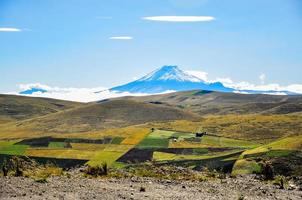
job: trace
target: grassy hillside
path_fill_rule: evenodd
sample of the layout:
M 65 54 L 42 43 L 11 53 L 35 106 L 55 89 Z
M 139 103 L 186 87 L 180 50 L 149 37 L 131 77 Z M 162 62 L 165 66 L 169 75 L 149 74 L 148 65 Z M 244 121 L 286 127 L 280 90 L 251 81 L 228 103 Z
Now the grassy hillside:
M 236 162 L 233 168 L 233 174 L 246 174 L 257 173 L 261 172 L 262 168 L 262 163 L 269 162 L 273 167 L 276 174 L 282 174 L 288 175 L 292 174 L 300 176 L 302 175 L 302 135 L 290 137 L 280 139 L 268 144 L 252 149 L 244 151 Z
M 8 95 L 4 95 L 0 94 L 0 124 L 3 123 L 19 120 L 27 119 L 53 113 L 60 111 L 77 107 L 84 104 L 74 102 L 59 100 L 44 98 L 37 98 L 20 96 Z
M 211 134 L 219 136 L 227 137 L 235 139 L 240 139 L 258 142 L 263 143 L 267 143 L 282 137 L 290 136 L 294 135 L 298 135 L 302 133 L 302 115 L 297 115 L 231 115 L 213 116 L 209 116 L 205 117 L 198 121 L 198 120 L 193 121 L 181 120 L 172 121 L 164 123 L 149 123 L 147 127 L 154 127 L 162 129 L 166 129 L 178 131 L 194 132 L 199 131 L 205 131 Z
M 193 120 L 199 118 L 194 114 L 178 109 L 160 105 L 156 105 L 126 100 L 112 100 L 99 103 L 91 104 L 68 110 L 32 119 L 20 121 L 16 123 L 11 123 L 0 126 L 0 137 L 17 137 L 17 138 L 36 135 L 47 135 L 57 133 L 65 133 L 88 132 L 111 128 L 124 127 L 132 125 L 141 124 L 148 122 L 173 120 L 182 119 Z
M 300 174 L 302 163 L 302 140 L 301 136 L 302 130 L 301 96 L 241 95 L 202 91 L 190 91 L 144 97 L 127 97 L 84 104 L 57 100 L 16 96 L 0 95 L 0 156 L 15 155 L 34 157 L 40 159 L 68 159 L 77 163 L 87 163 L 91 165 L 98 165 L 105 162 L 112 166 L 121 166 L 137 164 L 152 160 L 158 164 L 168 164 L 185 166 L 197 169 L 205 167 L 222 170 L 229 172 L 236 161 L 233 171 L 234 174 L 249 173 L 257 173 L 261 171 L 261 162 L 270 161 L 279 173 Z M 206 131 L 207 135 L 196 137 L 195 132 Z
M 227 93 L 204 91 L 186 91 L 184 92 L 179 92 L 166 94 L 146 96 L 140 97 L 124 97 L 121 99 L 130 99 L 138 101 L 153 103 L 158 104 L 163 104 L 172 106 L 176 106 L 183 109 L 189 110 L 201 115 L 214 115 L 237 114 L 284 114 L 302 112 L 302 96 L 279 96 L 275 95 L 253 94 L 247 94 Z

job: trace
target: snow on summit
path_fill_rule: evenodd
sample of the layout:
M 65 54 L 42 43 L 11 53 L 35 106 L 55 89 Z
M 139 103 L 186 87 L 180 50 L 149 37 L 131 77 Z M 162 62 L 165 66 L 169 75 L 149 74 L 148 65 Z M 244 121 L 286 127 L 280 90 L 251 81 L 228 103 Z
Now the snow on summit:
M 152 72 L 138 80 L 139 81 L 156 81 L 160 80 L 164 81 L 171 80 L 184 82 L 188 81 L 189 82 L 202 82 L 202 80 L 181 70 L 176 66 L 164 66 Z
M 150 73 L 135 81 L 119 86 L 109 89 L 112 91 L 122 92 L 139 93 L 144 93 L 151 94 L 162 93 L 168 91 L 175 91 L 196 90 L 206 90 L 226 92 L 230 92 L 234 91 L 230 88 L 224 87 L 222 83 L 219 82 L 209 83 L 204 82 L 203 80 L 195 76 L 183 71 L 176 66 L 172 66 L 168 65 L 169 66 L 164 66 Z

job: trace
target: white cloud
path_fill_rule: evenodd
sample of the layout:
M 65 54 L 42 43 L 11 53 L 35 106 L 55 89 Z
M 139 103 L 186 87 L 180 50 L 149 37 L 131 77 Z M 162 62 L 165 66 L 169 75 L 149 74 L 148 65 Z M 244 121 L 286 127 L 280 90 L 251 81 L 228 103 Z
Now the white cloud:
M 124 96 L 140 96 L 147 95 L 149 94 L 141 93 L 135 93 L 135 94 L 127 92 L 120 93 L 111 91 L 104 87 L 86 88 L 67 88 L 53 87 L 46 85 L 38 83 L 33 83 L 29 84 L 20 84 L 19 86 L 19 90 L 22 91 L 29 90 L 33 88 L 37 88 L 46 90 L 47 92 L 44 93 L 40 92 L 36 92 L 32 94 L 25 94 L 21 96 L 41 97 L 58 99 L 65 100 L 81 102 L 89 102 L 101 100 L 103 99 L 119 97 Z M 8 94 L 20 95 L 19 92 L 9 92 Z
M 38 83 L 32 83 L 28 84 L 19 84 L 18 86 L 21 91 L 33 89 L 31 88 L 37 88 L 44 89 L 48 91 L 55 89 L 53 88 L 52 88 L 46 85 Z
M 146 20 L 155 21 L 172 22 L 206 22 L 215 20 L 215 18 L 211 16 L 152 16 L 148 17 L 143 17 L 142 19 Z
M 278 91 L 273 94 L 278 94 L 282 95 L 286 93 L 282 92 L 283 91 L 287 91 L 295 93 L 302 94 L 302 84 L 293 84 L 285 86 L 282 86 L 278 84 L 274 83 L 269 84 L 265 84 L 266 76 L 265 74 L 260 74 L 259 79 L 261 80 L 261 84 L 259 85 L 254 84 L 244 81 L 235 82 L 235 81 L 228 77 L 224 78 L 218 78 L 213 80 L 209 80 L 208 78 L 208 74 L 207 72 L 199 71 L 186 71 L 186 72 L 203 80 L 208 83 L 219 82 L 221 82 L 224 86 L 232 88 L 239 91 L 242 90 L 246 90 L 267 91 Z
M 7 27 L 0 27 L 0 32 L 21 32 L 22 30 L 17 28 Z
M 259 75 L 259 78 L 261 82 L 261 84 L 264 84 L 266 79 L 266 74 L 262 73 Z
M 114 36 L 109 38 L 111 40 L 131 40 L 134 38 L 130 36 Z
M 196 77 L 204 81 L 208 81 L 208 73 L 207 72 L 199 71 L 194 71 L 190 70 L 185 72 L 187 72 L 187 73 Z
M 104 87 L 86 88 L 69 88 L 53 87 L 39 83 L 33 83 L 29 84 L 19 84 L 19 91 L 29 90 L 33 88 L 43 89 L 47 91 L 43 93 L 41 92 L 36 92 L 32 94 L 27 94 L 24 96 L 42 97 L 58 99 L 74 101 L 83 102 L 87 102 L 96 101 L 104 99 L 111 98 L 126 96 L 138 96 L 151 95 L 144 93 L 134 93 L 124 92 L 120 93 L 112 91 Z M 285 95 L 284 91 L 287 91 L 295 93 L 302 94 L 302 84 L 293 84 L 285 86 L 282 86 L 278 84 L 262 84 L 258 85 L 243 81 L 239 82 L 235 82 L 230 78 L 218 78 L 213 80 L 209 80 L 208 73 L 201 71 L 186 71 L 191 75 L 195 76 L 203 80 L 207 83 L 220 82 L 224 84 L 224 86 L 232 88 L 236 90 L 235 93 L 249 93 L 245 91 L 248 90 L 261 91 L 265 94 Z M 19 92 L 11 92 L 5 94 L 10 94 L 19 95 Z M 173 91 L 166 91 L 162 93 L 175 92 Z M 270 91 L 274 91 L 273 93 Z
M 258 85 L 243 81 L 240 82 L 236 82 L 229 78 L 219 78 L 209 82 L 216 82 L 218 81 L 222 83 L 227 87 L 233 88 L 237 90 L 246 90 L 265 91 L 278 91 L 273 94 L 280 94 L 281 95 L 286 93 L 282 92 L 283 91 L 288 91 L 290 92 L 302 94 L 302 84 L 294 84 L 285 86 L 281 86 L 280 84 L 273 83 L 269 84 L 265 84 L 263 83 L 259 85 Z

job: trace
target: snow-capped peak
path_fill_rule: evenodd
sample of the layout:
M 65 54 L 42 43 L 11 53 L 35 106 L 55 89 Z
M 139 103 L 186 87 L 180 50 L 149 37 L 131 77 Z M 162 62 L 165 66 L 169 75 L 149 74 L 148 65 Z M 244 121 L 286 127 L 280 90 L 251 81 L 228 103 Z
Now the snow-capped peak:
M 202 80 L 181 70 L 176 66 L 164 66 L 150 73 L 138 80 L 139 81 L 166 81 L 170 80 L 184 82 L 203 82 Z

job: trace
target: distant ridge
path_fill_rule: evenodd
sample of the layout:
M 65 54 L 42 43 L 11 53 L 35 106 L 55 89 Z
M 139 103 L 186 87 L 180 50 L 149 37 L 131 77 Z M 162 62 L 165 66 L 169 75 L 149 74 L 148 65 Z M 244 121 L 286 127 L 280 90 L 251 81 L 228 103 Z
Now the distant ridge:
M 19 94 L 28 94 L 26 95 L 31 94 L 39 92 L 42 93 L 46 93 L 47 91 L 47 90 L 40 88 L 31 88 L 20 92 Z

